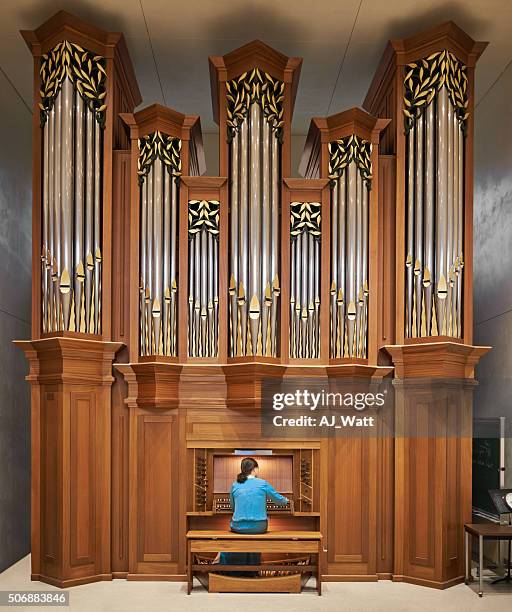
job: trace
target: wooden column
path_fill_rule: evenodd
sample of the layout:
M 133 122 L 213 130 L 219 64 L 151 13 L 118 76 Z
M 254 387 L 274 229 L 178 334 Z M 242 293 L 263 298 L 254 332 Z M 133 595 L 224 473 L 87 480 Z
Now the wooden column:
M 445 588 L 463 580 L 462 525 L 471 519 L 472 394 L 475 385 L 474 368 L 490 347 L 473 347 L 472 342 L 472 208 L 474 84 L 475 64 L 487 44 L 474 41 L 452 21 L 405 39 L 389 41 L 365 100 L 364 108 L 378 116 L 392 119 L 381 138 L 381 175 L 386 183 L 380 194 L 379 206 L 382 213 L 381 278 L 382 313 L 378 328 L 379 360 L 383 363 L 390 359 L 395 367 L 394 385 L 395 389 L 394 492 L 394 557 L 392 565 L 384 564 L 394 580 Z M 417 297 L 431 283 L 436 306 L 442 304 L 440 272 L 430 278 L 424 271 L 429 263 L 424 247 L 431 217 L 435 222 L 432 244 L 433 252 L 449 243 L 454 220 L 448 216 L 448 230 L 444 236 L 445 211 L 460 186 L 453 181 L 456 171 L 450 158 L 456 137 L 442 131 L 446 123 L 445 98 L 453 132 L 461 135 L 463 163 L 463 194 L 461 198 L 463 266 L 448 269 L 463 275 L 463 288 L 458 306 L 463 311 L 460 333 L 446 325 L 449 335 L 434 325 L 430 330 L 425 320 L 408 320 L 412 304 L 422 306 Z M 433 157 L 425 162 L 428 153 L 427 136 L 433 144 Z M 407 239 L 413 234 L 413 256 Z M 406 294 L 412 285 L 414 301 Z M 427 121 L 433 121 L 434 129 L 428 130 Z M 433 163 L 436 170 L 429 176 Z
M 130 131 L 130 143 L 129 264 L 125 280 L 129 289 L 129 358 L 127 363 L 117 363 L 115 367 L 128 389 L 124 401 L 129 414 L 123 470 L 128 475 L 126 521 L 127 558 L 122 576 L 130 580 L 182 580 L 185 574 L 185 528 L 186 496 L 180 493 L 187 484 L 184 478 L 186 455 L 184 421 L 184 412 L 179 409 L 179 384 L 182 364 L 187 358 L 188 295 L 187 287 L 188 233 L 188 197 L 218 197 L 225 181 L 199 176 L 205 170 L 199 117 L 186 115 L 155 103 L 133 114 L 129 113 L 120 115 Z M 170 356 L 158 353 L 141 354 L 140 298 L 142 217 L 141 210 L 142 203 L 140 177 L 155 174 L 153 162 L 162 160 L 161 149 L 168 145 L 168 162 L 173 166 L 166 179 L 170 198 L 171 188 L 176 190 L 176 216 L 174 242 L 176 249 L 174 262 L 177 285 L 176 355 Z M 169 238 L 172 230 L 171 217 L 162 215 L 160 223 L 151 234 L 163 240 L 164 232 Z M 153 260 L 153 265 L 163 266 L 164 253 L 160 261 Z M 162 292 L 161 308 L 165 296 Z
M 112 361 L 121 344 L 59 337 L 15 342 L 26 354 L 30 369 L 27 379 L 31 385 L 32 423 L 32 580 L 39 580 L 61 587 L 112 579 L 110 557 L 110 486 L 111 482 L 110 459 L 110 397 L 112 381 Z
M 130 112 L 142 101 L 123 34 L 106 32 L 61 10 L 34 31 L 23 31 L 22 35 L 34 56 L 33 171 L 33 193 L 32 340 L 17 343 L 26 355 L 31 370 L 27 378 L 31 385 L 32 430 L 32 578 L 62 587 L 111 578 L 115 563 L 111 563 L 111 407 L 123 394 L 119 384 L 113 392 L 112 362 L 125 341 L 127 329 L 126 295 L 122 270 L 126 260 L 123 207 L 128 199 L 122 174 L 122 156 L 113 151 L 127 147 L 128 140 L 125 127 L 118 115 L 119 111 Z M 84 285 L 84 278 L 93 268 L 97 278 L 92 299 L 96 332 L 85 333 L 76 323 L 76 314 L 84 311 L 77 304 L 71 308 L 76 325 L 55 331 L 43 322 L 42 283 L 46 282 L 41 269 L 45 208 L 66 215 L 66 243 L 54 236 L 54 255 L 62 249 L 72 254 L 68 282 L 72 292 Z M 59 95 L 63 106 L 72 105 L 60 122 L 66 127 L 67 140 L 56 128 L 44 143 L 44 132 Z M 50 145 L 61 146 L 62 173 L 60 177 L 49 168 Z M 84 247 L 84 235 L 94 232 L 97 247 L 89 260 L 79 257 L 88 247 Z M 94 144 L 84 156 L 87 129 Z M 55 189 L 65 194 L 44 190 L 45 176 Z M 57 291 L 58 295 L 67 293 L 61 277 Z M 85 74 L 78 73 L 80 64 L 85 65 Z M 86 212 L 94 209 L 92 223 Z M 85 109 L 89 109 L 91 121 L 86 116 Z

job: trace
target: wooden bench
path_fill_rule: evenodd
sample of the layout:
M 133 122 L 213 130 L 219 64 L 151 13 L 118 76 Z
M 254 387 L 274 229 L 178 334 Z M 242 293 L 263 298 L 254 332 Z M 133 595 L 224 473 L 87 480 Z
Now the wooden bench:
M 318 532 L 302 531 L 271 531 L 261 534 L 238 534 L 230 531 L 208 530 L 193 530 L 187 532 L 187 572 L 188 584 L 187 593 L 191 594 L 194 572 L 213 573 L 217 582 L 221 579 L 230 591 L 264 592 L 270 590 L 274 592 L 291 592 L 289 582 L 280 579 L 284 577 L 268 578 L 242 578 L 223 576 L 217 572 L 238 571 L 273 571 L 294 572 L 300 577 L 300 573 L 311 573 L 315 575 L 317 592 L 321 596 L 321 574 L 320 559 L 322 534 Z M 199 564 L 194 562 L 197 554 L 218 552 L 290 553 L 310 555 L 314 563 L 307 565 L 292 565 L 267 563 L 263 565 L 251 565 Z

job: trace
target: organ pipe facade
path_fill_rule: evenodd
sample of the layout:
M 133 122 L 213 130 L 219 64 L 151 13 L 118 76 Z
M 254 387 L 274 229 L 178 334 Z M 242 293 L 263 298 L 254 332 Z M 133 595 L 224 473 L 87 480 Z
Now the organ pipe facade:
M 140 337 L 140 352 L 141 356 L 154 355 L 177 356 L 177 294 L 178 290 L 177 275 L 179 207 L 179 177 L 181 173 L 181 140 L 156 131 L 139 139 L 139 151 L 138 170 L 140 190 Z
M 42 332 L 68 331 L 101 334 L 102 277 L 102 214 L 103 130 L 105 122 L 106 73 L 105 59 L 65 39 L 42 56 L 40 71 L 40 112 L 42 135 L 42 199 L 41 300 Z
M 216 200 L 190 200 L 188 204 L 188 232 L 189 246 L 188 269 L 188 357 L 216 357 L 218 353 L 219 295 L 219 210 L 220 202 Z
M 291 239 L 290 254 L 290 358 L 318 358 L 320 354 L 320 303 L 321 287 L 320 283 L 321 269 L 321 202 L 290 202 L 290 235 Z
M 447 49 L 406 65 L 404 85 L 404 109 L 406 136 L 406 241 L 405 264 L 406 280 L 405 337 L 443 336 L 462 337 L 463 304 L 464 239 L 465 129 L 468 113 L 467 80 L 466 67 Z
M 280 238 L 281 141 L 283 122 L 284 83 L 255 68 L 226 83 L 227 97 L 227 119 L 230 160 L 230 281 L 229 285 L 230 353 L 231 357 L 251 355 L 277 356 L 279 344 L 278 338 L 280 282 L 279 248 Z
M 331 203 L 331 273 L 330 296 L 330 353 L 332 358 L 342 358 L 346 357 L 367 358 L 368 304 L 369 287 L 368 276 L 369 254 L 369 194 L 371 186 L 372 172 L 371 156 L 372 146 L 371 142 L 353 135 L 329 143 L 329 176 L 332 182 Z

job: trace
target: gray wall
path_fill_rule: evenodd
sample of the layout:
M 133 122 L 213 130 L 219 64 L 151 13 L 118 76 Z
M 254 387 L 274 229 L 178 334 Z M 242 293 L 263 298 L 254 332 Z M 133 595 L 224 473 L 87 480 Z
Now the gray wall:
M 11 344 L 14 339 L 30 338 L 31 280 L 31 133 L 32 115 L 0 67 L 0 318 L 0 572 L 30 551 L 30 419 L 29 388 L 23 377 L 27 374 L 26 361 L 21 351 Z
M 474 343 L 478 345 L 489 345 L 493 347 L 491 352 L 483 358 L 476 371 L 480 384 L 475 397 L 475 417 L 507 416 L 508 425 L 507 456 L 508 475 L 505 482 L 512 488 L 512 381 L 512 67 L 510 63 L 494 85 L 478 103 L 475 114 L 474 256 Z

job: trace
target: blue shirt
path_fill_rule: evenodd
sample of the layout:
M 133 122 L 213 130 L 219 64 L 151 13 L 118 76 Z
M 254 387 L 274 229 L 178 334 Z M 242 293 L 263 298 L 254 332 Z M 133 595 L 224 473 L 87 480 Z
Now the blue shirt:
M 240 521 L 263 521 L 267 520 L 266 502 L 268 498 L 275 503 L 279 505 L 287 505 L 288 499 L 277 492 L 268 482 L 263 479 L 257 478 L 249 478 L 243 483 L 238 483 L 236 480 L 232 485 L 230 494 L 231 506 L 234 510 L 232 522 L 236 523 Z

